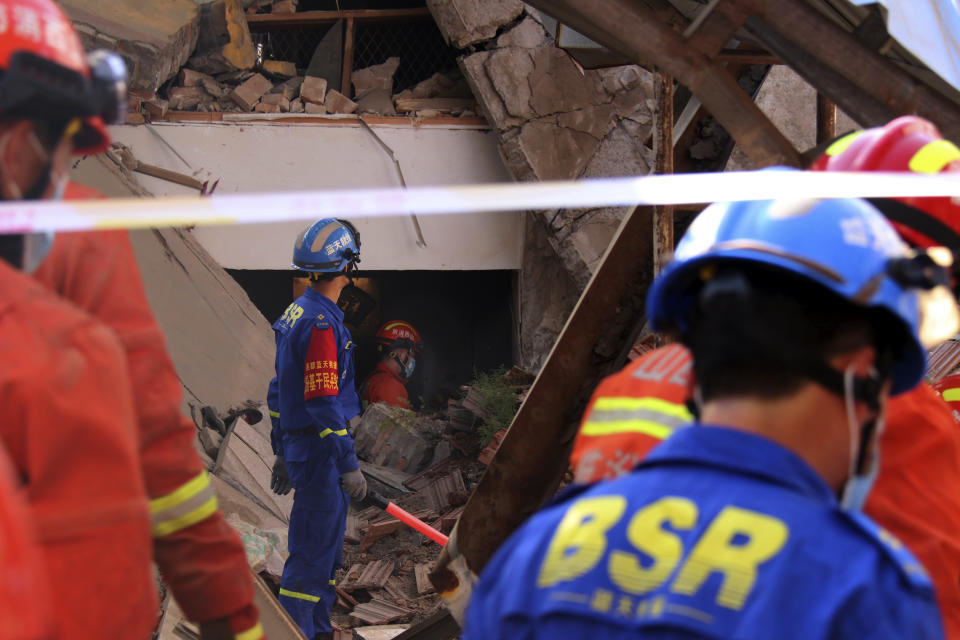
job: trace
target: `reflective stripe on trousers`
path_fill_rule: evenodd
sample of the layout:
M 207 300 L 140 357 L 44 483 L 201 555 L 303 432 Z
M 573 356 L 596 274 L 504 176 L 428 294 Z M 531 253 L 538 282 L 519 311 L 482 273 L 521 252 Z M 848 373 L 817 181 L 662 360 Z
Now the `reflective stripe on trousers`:
M 154 537 L 163 537 L 181 530 L 205 519 L 217 511 L 218 507 L 217 499 L 212 487 L 206 469 L 197 476 L 174 491 L 163 496 L 150 500 L 151 525 Z

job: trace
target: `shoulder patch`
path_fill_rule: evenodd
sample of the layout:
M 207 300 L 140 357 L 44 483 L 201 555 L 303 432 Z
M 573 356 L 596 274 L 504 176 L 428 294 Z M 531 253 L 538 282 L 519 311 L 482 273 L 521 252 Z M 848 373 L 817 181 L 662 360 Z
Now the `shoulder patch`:
M 315 329 L 322 330 L 320 331 L 331 329 L 331 324 L 321 313 L 314 322 Z
M 913 587 L 919 589 L 933 589 L 931 580 L 925 569 L 912 553 L 896 536 L 861 513 L 853 513 L 841 511 L 842 515 L 857 529 L 875 543 L 899 570 L 904 579 Z

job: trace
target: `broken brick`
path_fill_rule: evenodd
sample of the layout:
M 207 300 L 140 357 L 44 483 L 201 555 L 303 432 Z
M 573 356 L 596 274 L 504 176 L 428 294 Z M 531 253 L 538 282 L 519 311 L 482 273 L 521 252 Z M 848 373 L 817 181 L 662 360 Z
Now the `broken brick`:
M 290 77 L 297 76 L 297 71 L 295 63 L 286 61 L 266 60 L 261 64 L 264 71 L 278 75 Z
M 241 107 L 247 110 L 252 110 L 263 95 L 273 87 L 272 83 L 266 78 L 260 74 L 256 74 L 237 87 L 230 93 L 230 97 Z
M 418 594 L 422 596 L 431 593 L 435 593 L 435 586 L 430 582 L 429 577 L 431 566 L 429 563 L 421 563 L 414 567 L 415 576 Z
M 169 108 L 175 110 L 188 110 L 196 108 L 200 103 L 209 101 L 213 98 L 200 86 L 192 86 L 190 87 L 176 87 L 172 88 L 168 91 L 169 103 Z
M 277 93 L 272 94 L 266 94 L 261 99 L 261 104 L 274 105 L 278 106 L 280 112 L 288 112 L 290 109 L 290 102 L 284 95 Z
M 330 90 L 327 94 L 324 104 L 328 113 L 350 114 L 356 111 L 358 105 L 341 93 L 335 90 Z
M 490 463 L 495 455 L 508 431 L 504 429 L 497 432 L 489 443 L 478 456 L 478 461 L 483 464 L 489 466 Z
M 327 110 L 325 106 L 317 104 L 311 102 L 303 103 L 304 111 L 309 114 L 314 114 L 323 115 L 327 114 Z
M 280 113 L 281 109 L 279 105 L 275 104 L 271 104 L 263 102 L 260 102 L 255 105 L 254 111 L 260 113 Z
M 299 94 L 304 78 L 299 76 L 296 76 L 274 86 L 270 93 L 280 93 L 289 100 L 294 100 Z
M 143 103 L 142 108 L 152 119 L 157 120 L 161 119 L 165 117 L 169 108 L 169 101 L 157 97 Z
M 300 98 L 305 103 L 323 104 L 325 100 L 327 91 L 327 80 L 323 78 L 319 78 L 306 75 L 300 89 Z
M 304 113 L 305 110 L 304 105 L 300 98 L 296 98 L 290 102 L 290 113 Z
M 182 87 L 189 87 L 202 86 L 204 79 L 213 80 L 212 76 L 188 68 L 184 68 L 180 70 L 179 78 L 179 82 Z

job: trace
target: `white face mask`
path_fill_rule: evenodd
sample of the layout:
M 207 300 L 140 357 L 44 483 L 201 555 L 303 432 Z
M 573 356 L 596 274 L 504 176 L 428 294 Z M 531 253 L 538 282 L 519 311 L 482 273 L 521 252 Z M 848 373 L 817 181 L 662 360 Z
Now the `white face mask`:
M 879 443 L 885 424 L 885 414 L 883 411 L 876 419 L 876 426 L 872 435 L 874 447 L 874 453 L 865 474 L 858 474 L 857 463 L 860 435 L 863 431 L 862 426 L 857 424 L 855 409 L 855 399 L 853 386 L 854 380 L 854 370 L 852 365 L 844 371 L 844 397 L 848 421 L 850 444 L 849 474 L 841 493 L 840 507 L 848 511 L 862 511 L 878 475 L 880 458 Z M 862 445 L 869 448 L 869 442 Z

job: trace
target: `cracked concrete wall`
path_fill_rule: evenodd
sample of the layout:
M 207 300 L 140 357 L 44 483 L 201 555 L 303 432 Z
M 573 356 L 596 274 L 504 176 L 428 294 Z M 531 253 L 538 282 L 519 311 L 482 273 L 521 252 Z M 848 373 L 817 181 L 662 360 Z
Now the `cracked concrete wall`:
M 458 62 L 476 98 L 498 134 L 501 157 L 513 177 L 518 180 L 555 180 L 647 174 L 653 169 L 653 151 L 643 143 L 650 138 L 653 121 L 653 76 L 637 65 L 585 71 L 566 53 L 555 46 L 537 11 L 513 0 L 427 0 L 427 4 L 449 44 L 467 49 Z M 528 243 L 521 280 L 521 346 L 525 366 L 540 365 L 542 358 L 527 359 L 528 354 L 540 353 L 544 358 L 573 305 L 557 302 L 575 300 L 593 273 L 627 210 L 623 208 L 564 209 L 532 213 L 535 229 L 527 228 Z M 540 248 L 549 247 L 565 273 L 554 282 L 529 272 L 544 256 Z M 567 288 L 558 299 L 556 290 L 559 285 Z

